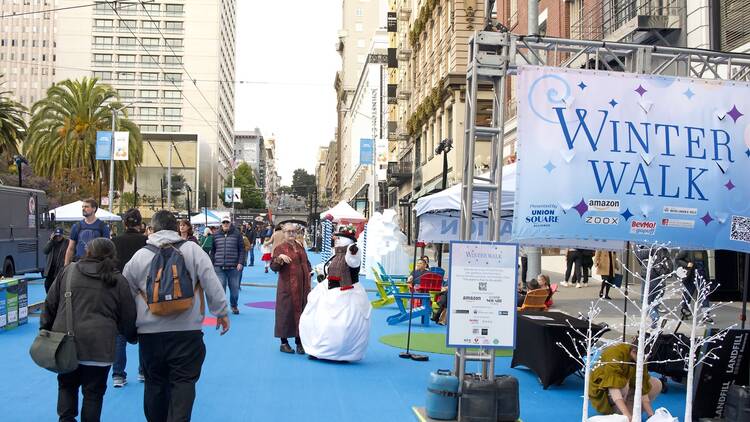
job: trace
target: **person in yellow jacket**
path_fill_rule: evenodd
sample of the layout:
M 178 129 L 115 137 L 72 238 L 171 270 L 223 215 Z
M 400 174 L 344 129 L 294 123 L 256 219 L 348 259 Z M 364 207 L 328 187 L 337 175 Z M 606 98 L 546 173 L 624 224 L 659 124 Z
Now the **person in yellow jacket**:
M 625 343 L 618 343 L 607 348 L 601 353 L 600 364 L 591 373 L 588 394 L 591 404 L 600 414 L 606 415 L 617 413 L 624 415 L 630 420 L 632 416 L 636 371 L 637 346 Z M 642 394 L 641 398 L 642 408 L 650 418 L 654 413 L 652 403 L 662 390 L 662 383 L 657 379 L 649 376 L 647 369 L 644 365 Z

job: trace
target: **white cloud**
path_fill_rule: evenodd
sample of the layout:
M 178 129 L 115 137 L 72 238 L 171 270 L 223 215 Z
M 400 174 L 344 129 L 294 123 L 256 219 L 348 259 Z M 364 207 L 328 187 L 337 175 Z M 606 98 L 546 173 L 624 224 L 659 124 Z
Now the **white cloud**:
M 250 130 L 258 126 L 266 139 L 274 134 L 277 141 L 277 165 L 284 184 L 291 184 L 292 171 L 302 167 L 312 174 L 316 163 L 318 146 L 327 144 L 333 139 L 336 125 L 336 94 L 333 86 L 336 71 L 340 68 L 340 58 L 335 49 L 337 33 L 341 23 L 341 2 L 332 0 L 316 1 L 295 0 L 286 2 L 241 0 L 237 4 L 237 58 L 236 79 L 245 83 L 236 83 L 235 130 Z

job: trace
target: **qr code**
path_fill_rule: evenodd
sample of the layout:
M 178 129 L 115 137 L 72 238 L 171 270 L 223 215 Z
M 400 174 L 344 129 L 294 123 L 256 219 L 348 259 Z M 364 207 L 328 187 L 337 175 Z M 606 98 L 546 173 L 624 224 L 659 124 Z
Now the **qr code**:
M 478 285 L 478 290 L 481 291 L 487 291 L 487 282 L 479 282 Z
M 732 216 L 732 220 L 730 236 L 730 240 L 739 241 L 750 243 L 750 218 L 742 216 Z

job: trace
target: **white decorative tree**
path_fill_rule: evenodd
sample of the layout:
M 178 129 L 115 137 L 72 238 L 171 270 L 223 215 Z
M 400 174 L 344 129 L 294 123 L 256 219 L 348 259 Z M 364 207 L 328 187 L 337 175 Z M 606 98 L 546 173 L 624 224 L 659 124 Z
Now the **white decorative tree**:
M 716 344 L 723 340 L 729 330 L 736 327 L 735 323 L 708 336 L 698 336 L 697 330 L 699 326 L 705 326 L 715 315 L 716 310 L 726 305 L 728 303 L 715 303 L 703 308 L 703 305 L 718 286 L 712 284 L 701 274 L 696 272 L 694 280 L 695 292 L 685 290 L 684 294 L 692 300 L 689 306 L 691 314 L 691 329 L 688 344 L 680 337 L 676 338 L 684 348 L 678 348 L 686 362 L 687 373 L 685 411 L 685 421 L 692 421 L 694 370 L 701 363 L 711 366 L 708 360 L 719 358 L 714 352 L 722 347 Z M 698 351 L 705 346 L 706 350 L 698 357 Z M 687 356 L 682 353 L 687 348 Z

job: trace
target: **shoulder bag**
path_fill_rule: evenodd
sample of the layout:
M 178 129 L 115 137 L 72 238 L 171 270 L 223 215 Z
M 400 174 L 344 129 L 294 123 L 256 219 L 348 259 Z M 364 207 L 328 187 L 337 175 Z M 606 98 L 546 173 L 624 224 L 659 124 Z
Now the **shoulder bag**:
M 43 329 L 40 330 L 30 349 L 30 354 L 33 360 L 38 366 L 59 374 L 63 374 L 71 372 L 77 369 L 78 365 L 78 360 L 73 327 L 71 280 L 73 271 L 77 270 L 75 262 L 64 279 L 65 285 L 65 291 L 64 295 L 65 301 L 65 317 L 66 319 L 65 332 L 56 332 Z

